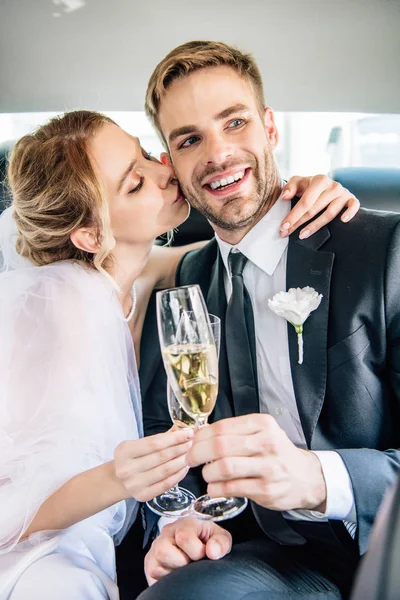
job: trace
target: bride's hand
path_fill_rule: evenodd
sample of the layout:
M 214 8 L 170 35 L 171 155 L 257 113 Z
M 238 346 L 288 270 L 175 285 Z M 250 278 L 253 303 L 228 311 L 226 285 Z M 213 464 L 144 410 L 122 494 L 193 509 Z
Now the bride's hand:
M 162 493 L 183 479 L 187 472 L 186 455 L 192 443 L 193 432 L 190 428 L 185 430 L 170 431 L 132 441 L 125 441 L 119 444 L 114 453 L 115 475 L 127 491 L 129 496 L 135 498 L 139 501 L 144 502 Z
M 291 177 L 287 184 L 283 187 L 282 198 L 289 201 L 296 196 L 301 198 L 280 225 L 280 233 L 282 237 L 289 235 L 305 223 L 323 211 L 319 217 L 308 223 L 307 227 L 301 230 L 299 234 L 300 239 L 304 239 L 310 236 L 338 216 L 341 211 L 347 207 L 346 211 L 341 216 L 341 221 L 348 222 L 356 215 L 360 207 L 360 203 L 357 198 L 339 183 L 332 180 L 324 174 L 308 177 Z

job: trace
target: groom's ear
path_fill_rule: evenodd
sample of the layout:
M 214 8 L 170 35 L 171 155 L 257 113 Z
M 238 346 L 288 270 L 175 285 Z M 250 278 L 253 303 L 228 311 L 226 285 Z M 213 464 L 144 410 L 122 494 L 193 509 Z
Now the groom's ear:
M 173 165 L 170 156 L 168 152 L 162 152 L 160 155 L 160 160 L 163 165 L 172 167 L 173 169 Z
M 268 139 L 272 149 L 274 150 L 277 147 L 279 139 L 279 135 L 277 127 L 275 123 L 275 118 L 273 110 L 269 107 L 264 108 L 264 124 Z

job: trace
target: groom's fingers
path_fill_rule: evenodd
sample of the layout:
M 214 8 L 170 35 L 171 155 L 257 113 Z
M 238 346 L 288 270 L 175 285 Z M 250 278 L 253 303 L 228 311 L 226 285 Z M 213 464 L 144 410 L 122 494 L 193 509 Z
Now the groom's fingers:
M 154 541 L 150 551 L 148 553 L 145 558 L 145 572 L 148 583 L 151 585 L 169 573 L 173 570 L 184 566 L 190 562 L 190 558 L 181 550 L 174 545 L 172 538 L 161 536 Z
M 200 560 L 207 557 L 212 560 L 216 560 L 226 555 L 231 550 L 232 539 L 229 533 L 215 523 L 208 521 L 202 521 L 191 518 L 182 518 L 164 527 L 159 536 L 153 543 L 150 550 L 145 558 L 145 571 L 149 586 L 173 570 L 181 567 L 192 561 Z
M 216 436 L 211 439 L 203 440 L 196 443 L 188 453 L 186 457 L 187 464 L 191 467 L 193 467 L 220 459 L 226 459 L 234 457 L 241 457 L 245 460 L 252 457 L 265 455 L 264 431 L 255 434 L 239 435 L 240 434 Z
M 172 570 L 188 564 L 190 562 L 190 558 L 178 547 L 173 544 L 172 540 L 163 540 L 161 537 L 158 546 L 156 541 L 156 549 L 154 554 L 154 558 L 158 569 Z
M 187 463 L 191 468 L 224 457 L 235 456 L 251 456 L 264 454 L 272 444 L 281 431 L 274 418 L 266 414 L 248 415 L 219 421 L 198 431 L 195 436 L 193 444 L 186 456 Z
M 209 559 L 213 560 L 217 560 L 221 558 L 230 552 L 232 545 L 232 539 L 231 534 L 227 531 L 221 528 L 219 528 L 209 539 L 206 544 L 206 554 Z
M 195 524 L 192 526 L 186 526 L 185 519 L 183 519 L 181 525 L 177 529 L 175 533 L 175 544 L 193 561 L 197 561 L 203 559 L 205 556 L 205 546 L 199 536 L 199 529 Z
M 209 440 L 216 436 L 227 435 L 249 435 L 262 431 L 267 424 L 276 423 L 275 419 L 268 414 L 255 413 L 241 416 L 222 419 L 205 427 L 198 429 L 195 434 L 193 443 Z
M 175 544 L 193 561 L 197 561 L 202 559 L 206 556 L 214 560 L 220 558 L 230 551 L 232 542 L 230 533 L 215 523 L 210 521 L 203 521 L 190 518 L 190 519 L 184 518 L 175 523 L 176 527 L 175 532 Z
M 266 479 L 271 480 L 275 479 L 275 461 L 274 457 L 253 456 L 251 458 L 239 456 L 233 456 L 215 460 L 205 465 L 202 470 L 204 480 L 208 483 L 212 483 L 226 481 L 243 478 L 258 478 L 261 472 Z

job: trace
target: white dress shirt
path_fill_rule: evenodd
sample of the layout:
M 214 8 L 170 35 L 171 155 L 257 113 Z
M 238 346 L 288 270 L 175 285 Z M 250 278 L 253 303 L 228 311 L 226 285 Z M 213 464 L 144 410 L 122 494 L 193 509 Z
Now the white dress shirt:
M 224 282 L 226 295 L 228 302 L 232 292 L 231 276 L 228 265 L 229 252 L 238 250 L 248 258 L 243 273 L 243 279 L 252 303 L 255 325 L 257 367 L 260 404 L 260 412 L 271 414 L 296 446 L 306 449 L 306 443 L 297 407 L 291 373 L 288 342 L 287 321 L 269 309 L 268 302 L 277 292 L 286 291 L 286 271 L 288 239 L 279 236 L 279 226 L 289 211 L 291 204 L 279 199 L 269 211 L 247 234 L 236 246 L 232 246 L 216 236 L 224 265 Z M 350 477 L 342 459 L 336 451 L 319 451 L 315 453 L 320 460 L 327 488 L 327 501 L 325 513 L 306 510 L 289 511 L 284 514 L 288 518 L 306 520 L 346 519 L 351 522 L 356 522 L 354 498 Z M 355 523 L 345 523 L 350 532 L 355 529 Z

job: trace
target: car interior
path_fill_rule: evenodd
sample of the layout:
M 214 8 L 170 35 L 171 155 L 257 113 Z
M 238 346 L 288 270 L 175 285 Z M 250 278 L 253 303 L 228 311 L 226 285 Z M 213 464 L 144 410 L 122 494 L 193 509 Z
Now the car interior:
M 52 115 L 75 109 L 95 109 L 111 115 L 129 131 L 139 131 L 143 145 L 156 156 L 164 147 L 144 115 L 144 98 L 148 78 L 158 61 L 172 48 L 191 39 L 221 39 L 253 53 L 261 69 L 268 105 L 275 109 L 281 137 L 275 156 L 284 180 L 294 175 L 328 174 L 355 195 L 365 209 L 400 212 L 400 0 L 241 0 L 205 0 L 197 3 L 180 0 L 143 2 L 126 0 L 3 0 L 0 4 L 0 214 L 10 202 L 6 180 L 7 157 L 16 140 Z M 400 558 L 400 482 L 384 519 L 372 542 L 371 559 L 376 567 L 361 568 L 354 600 L 392 600 L 400 598 L 399 564 Z M 130 533 L 117 549 L 118 578 L 121 600 L 133 599 L 146 585 L 143 570 L 137 566 L 144 558 L 142 523 L 138 518 Z M 188 220 L 174 232 L 173 244 L 180 245 L 213 238 L 213 230 L 205 217 L 193 208 Z M 383 548 L 385 561 L 374 548 Z M 133 555 L 141 560 L 131 561 Z

